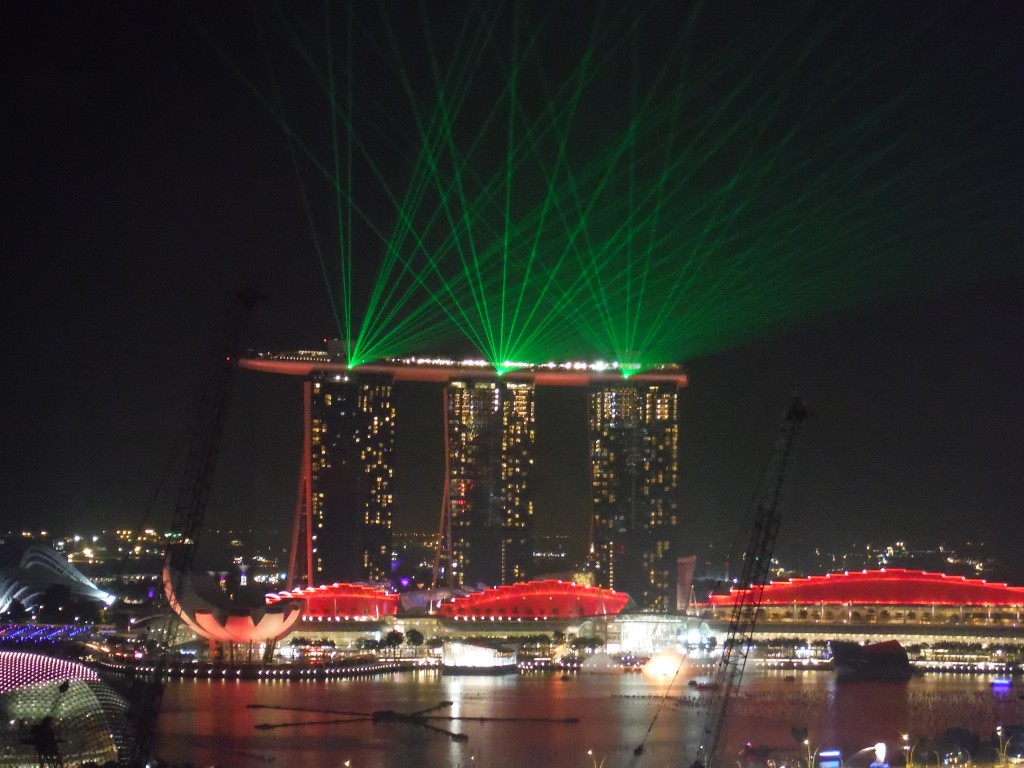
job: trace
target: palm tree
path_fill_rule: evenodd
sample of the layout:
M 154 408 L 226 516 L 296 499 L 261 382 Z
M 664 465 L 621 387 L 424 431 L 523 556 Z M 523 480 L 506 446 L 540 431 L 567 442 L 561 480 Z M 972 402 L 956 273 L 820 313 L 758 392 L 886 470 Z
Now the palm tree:
M 384 636 L 384 647 L 392 649 L 393 654 L 397 656 L 397 648 L 400 647 L 405 640 L 405 635 L 401 632 L 397 630 L 391 630 Z

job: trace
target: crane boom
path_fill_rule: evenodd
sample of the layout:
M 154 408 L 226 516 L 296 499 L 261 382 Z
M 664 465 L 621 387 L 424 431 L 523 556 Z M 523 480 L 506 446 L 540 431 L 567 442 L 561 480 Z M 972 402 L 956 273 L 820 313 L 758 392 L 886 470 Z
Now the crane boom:
M 708 713 L 697 759 L 692 768 L 711 767 L 722 744 L 722 734 L 750 652 L 750 646 L 781 520 L 782 494 L 786 479 L 791 467 L 797 440 L 803 423 L 809 414 L 806 405 L 795 395 L 784 415 L 779 433 L 755 503 L 755 515 L 748 545 L 744 553 L 742 573 L 734 591 L 736 596 L 727 635 L 715 676 L 715 688 L 718 698 Z
M 165 637 L 170 638 L 173 613 L 177 610 L 177 598 L 184 576 L 192 570 L 199 536 L 203 525 L 213 473 L 223 433 L 228 405 L 237 367 L 238 347 L 245 327 L 254 307 L 265 297 L 260 292 L 241 290 L 234 294 L 233 311 L 222 347 L 215 350 L 194 403 L 192 433 L 169 535 L 165 548 L 162 572 L 165 595 L 172 609 Z M 135 716 L 135 741 L 131 765 L 141 765 L 145 763 L 156 726 L 163 690 L 162 680 L 166 659 L 162 654 L 145 683 L 134 693 L 132 705 Z
M 242 290 L 235 293 L 237 304 L 221 351 L 211 361 L 195 403 L 192 436 L 170 530 L 171 536 L 166 545 L 164 567 L 175 581 L 192 569 L 199 535 L 203 525 L 213 473 L 218 455 L 227 412 L 227 408 L 237 369 L 238 347 L 244 327 L 253 309 L 263 296 L 257 292 Z

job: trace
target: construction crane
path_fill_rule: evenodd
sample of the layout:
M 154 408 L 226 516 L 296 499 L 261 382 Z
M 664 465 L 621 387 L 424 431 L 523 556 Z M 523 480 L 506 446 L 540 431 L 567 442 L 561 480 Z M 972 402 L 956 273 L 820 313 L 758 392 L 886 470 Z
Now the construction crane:
M 755 501 L 755 516 L 748 545 L 744 553 L 742 573 L 734 591 L 736 596 L 727 635 L 712 687 L 716 692 L 717 699 L 708 712 L 698 755 L 691 768 L 711 768 L 722 745 L 722 737 L 750 650 L 750 646 L 781 520 L 783 487 L 791 467 L 798 436 L 809 413 L 803 401 L 795 394 L 783 417 L 781 429 Z
M 213 473 L 219 452 L 230 397 L 237 369 L 238 348 L 243 330 L 254 308 L 265 297 L 256 291 L 241 290 L 234 294 L 234 310 L 222 349 L 211 360 L 194 406 L 192 435 L 177 499 L 164 558 L 165 586 L 179 587 L 181 580 L 193 567 L 198 539 L 204 521 Z
M 254 308 L 265 296 L 258 291 L 240 290 L 233 294 L 228 328 L 222 346 L 214 350 L 194 403 L 191 436 L 164 556 L 163 571 L 164 591 L 172 610 L 178 612 L 178 595 L 185 577 L 193 568 L 199 536 L 202 530 L 214 470 L 224 429 L 228 406 L 237 368 L 237 359 L 242 335 Z M 136 722 L 135 765 L 144 762 L 154 732 L 162 695 L 163 656 L 145 684 L 139 686 L 132 701 Z M 173 613 L 166 632 L 169 643 Z

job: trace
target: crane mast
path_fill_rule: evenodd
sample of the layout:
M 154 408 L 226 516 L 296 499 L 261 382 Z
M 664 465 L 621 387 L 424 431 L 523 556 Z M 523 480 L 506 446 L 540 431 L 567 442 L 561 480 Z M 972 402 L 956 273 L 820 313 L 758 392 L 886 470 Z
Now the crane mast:
M 215 349 L 194 402 L 192 432 L 169 535 L 165 548 L 162 575 L 165 594 L 173 612 L 177 611 L 178 594 L 185 576 L 193 568 L 198 538 L 203 525 L 213 473 L 224 429 L 228 406 L 237 368 L 238 347 L 245 327 L 254 307 L 265 297 L 256 291 L 240 290 L 235 293 L 229 325 L 222 347 Z M 132 704 L 135 720 L 135 741 L 131 765 L 145 764 L 155 728 L 163 693 L 162 678 L 166 661 L 163 654 L 144 683 L 134 694 Z M 173 618 L 169 618 L 166 637 L 169 643 Z
M 192 569 L 208 502 L 212 477 L 219 451 L 227 413 L 227 408 L 237 369 L 238 348 L 244 327 L 253 309 L 263 296 L 256 292 L 243 290 L 235 293 L 236 303 L 223 346 L 210 362 L 194 406 L 192 435 L 180 485 L 164 558 L 165 580 L 170 577 L 172 586 L 177 588 L 184 575 Z
M 716 672 L 714 688 L 717 692 L 717 701 L 708 712 L 698 756 L 692 768 L 711 768 L 722 744 L 722 736 L 747 660 L 765 585 L 769 574 L 771 560 L 781 519 L 783 489 L 791 466 L 798 436 L 809 413 L 801 398 L 794 396 L 783 417 L 782 425 L 755 501 L 755 514 L 749 542 L 743 556 L 742 573 L 734 591 L 735 596 L 728 631 Z

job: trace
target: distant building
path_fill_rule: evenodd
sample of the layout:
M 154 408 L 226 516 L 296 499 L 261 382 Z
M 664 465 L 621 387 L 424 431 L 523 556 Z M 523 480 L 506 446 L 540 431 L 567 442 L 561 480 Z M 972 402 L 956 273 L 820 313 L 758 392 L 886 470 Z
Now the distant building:
M 450 551 L 447 578 L 456 586 L 479 584 L 509 584 L 530 579 L 533 569 L 533 505 L 530 495 L 529 480 L 535 441 L 535 386 L 531 383 L 487 380 L 457 379 L 448 383 L 446 390 L 446 477 L 449 531 L 442 532 Z
M 678 467 L 678 385 L 674 383 L 634 383 L 628 380 L 621 383 L 594 385 L 589 391 L 589 424 L 593 503 L 593 561 L 599 586 L 629 593 L 640 609 L 665 612 L 675 606 L 676 564 L 673 543 L 677 525 Z
M 309 514 L 295 518 L 309 520 L 313 573 L 308 584 L 340 581 L 378 581 L 390 574 L 391 535 L 393 502 L 392 478 L 395 429 L 395 408 L 393 402 L 393 377 L 377 374 L 343 375 L 314 372 L 305 386 L 306 412 L 304 479 L 299 504 L 308 506 Z

